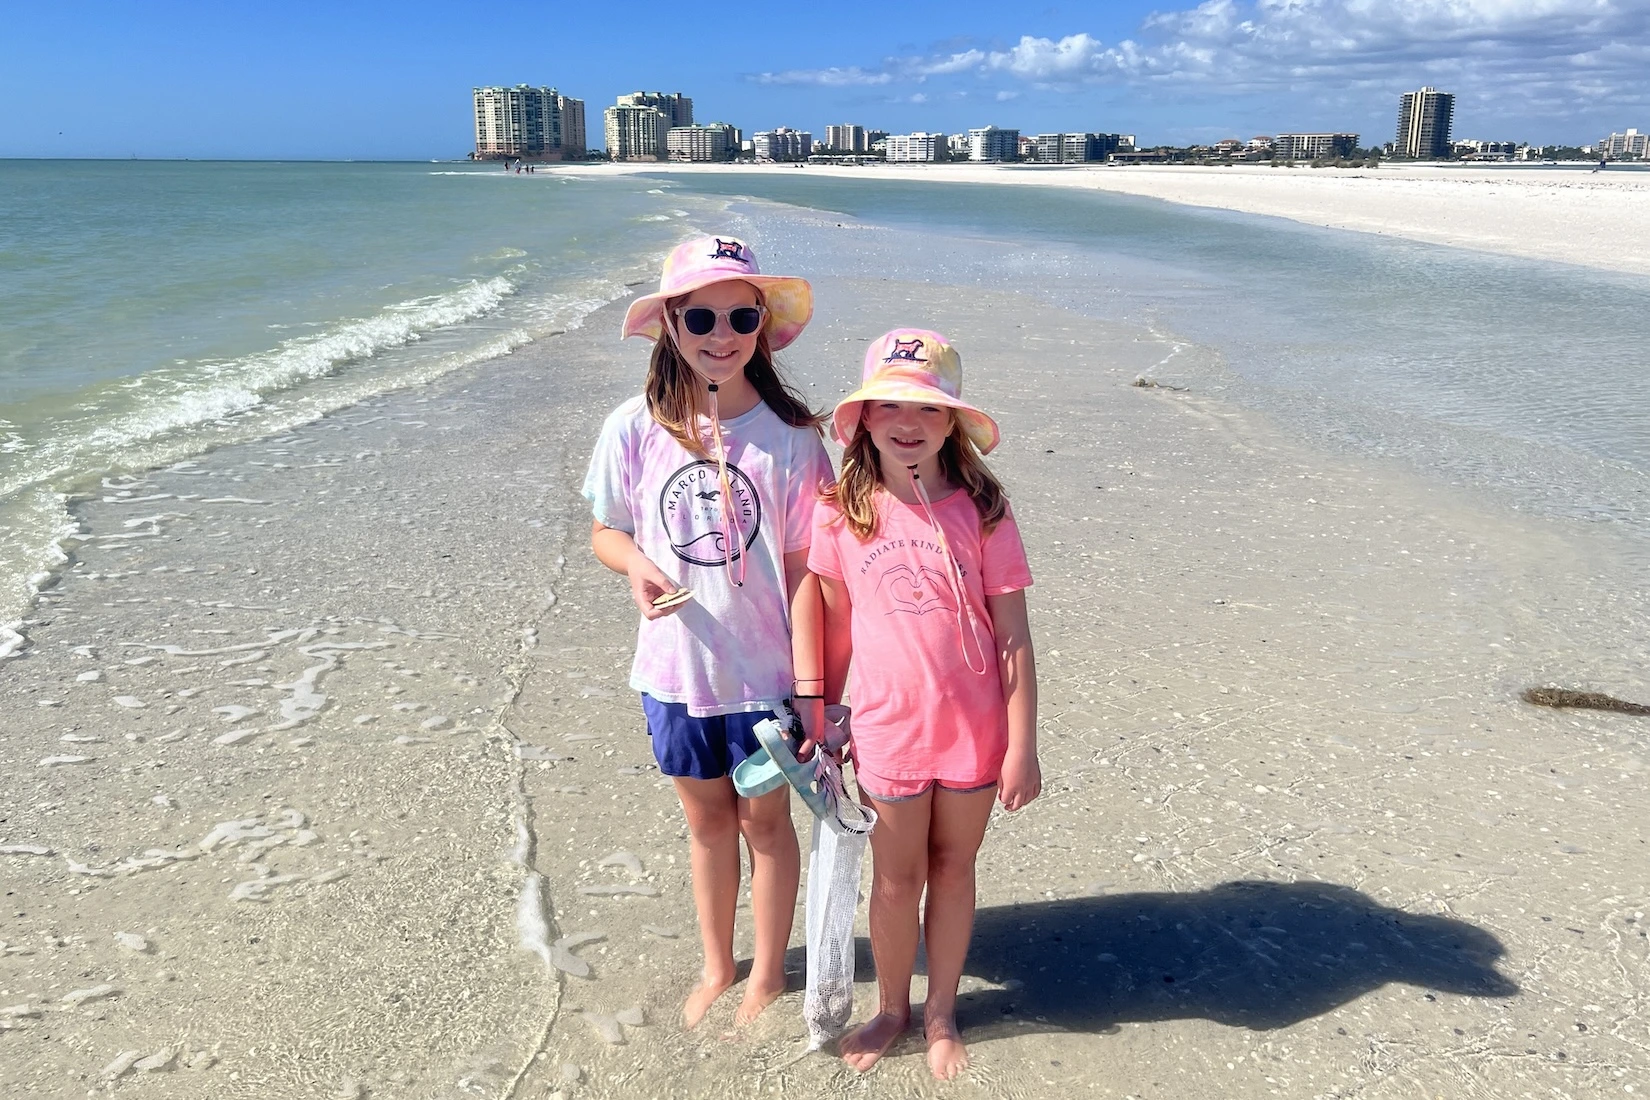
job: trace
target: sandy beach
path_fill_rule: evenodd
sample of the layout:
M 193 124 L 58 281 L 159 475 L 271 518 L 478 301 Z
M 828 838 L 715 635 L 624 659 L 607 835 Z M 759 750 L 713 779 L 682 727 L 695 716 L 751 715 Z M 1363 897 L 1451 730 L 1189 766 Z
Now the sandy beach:
M 1389 164 L 1377 169 L 1234 166 L 1007 166 L 964 164 L 840 166 L 595 165 L 596 172 L 802 172 L 851 178 L 896 179 L 1091 189 L 1288 219 L 1324 227 L 1383 235 L 1526 258 L 1561 262 L 1639 274 L 1650 274 L 1650 173 L 1620 169 L 1596 173 L 1539 167 L 1496 167 Z
M 1001 419 L 1005 442 L 992 461 L 1010 490 L 1037 582 L 1029 594 L 1039 660 L 1044 796 L 1018 815 L 995 814 L 979 862 L 979 917 L 959 1017 L 976 1064 L 959 1082 L 932 1082 L 915 1032 L 864 1078 L 804 1044 L 800 905 L 793 945 L 794 989 L 740 1033 L 725 1002 L 694 1032 L 676 1022 L 698 960 L 682 814 L 653 762 L 627 675 L 635 616 L 621 583 L 591 558 L 580 484 L 600 417 L 639 386 L 646 350 L 616 341 L 623 301 L 558 337 L 270 438 L 122 480 L 73 505 L 84 535 L 36 614 L 26 650 L 0 667 L 0 1095 L 40 1097 L 736 1097 L 1591 1098 L 1649 1090 L 1650 718 L 1527 706 L 1519 691 L 1548 682 L 1650 703 L 1650 600 L 1619 544 L 1586 524 L 1522 516 L 1389 464 L 1320 454 L 1257 414 L 1178 385 L 1185 347 L 1141 327 L 1099 321 L 999 287 L 868 274 L 817 276 L 818 318 L 783 362 L 821 407 L 846 391 L 865 341 L 897 322 L 940 328 L 964 351 L 970 396 Z M 1165 198 L 1314 220 L 1308 205 L 1366 232 L 1407 205 L 1405 186 L 1441 196 L 1430 232 L 1472 235 L 1446 196 L 1493 184 L 1416 174 L 1135 169 L 984 177 L 1144 189 Z M 1611 177 L 1543 220 L 1550 193 L 1514 181 L 1498 196 L 1530 223 L 1474 247 L 1589 264 L 1576 232 L 1594 206 L 1644 203 L 1643 187 Z M 774 270 L 846 248 L 831 229 L 757 207 L 735 226 L 776 245 Z M 876 1003 L 868 949 L 860 952 L 856 1017 Z M 1650 236 L 1646 247 L 1610 253 L 1620 270 L 1650 270 Z M 1344 194 L 1372 197 L 1354 225 Z

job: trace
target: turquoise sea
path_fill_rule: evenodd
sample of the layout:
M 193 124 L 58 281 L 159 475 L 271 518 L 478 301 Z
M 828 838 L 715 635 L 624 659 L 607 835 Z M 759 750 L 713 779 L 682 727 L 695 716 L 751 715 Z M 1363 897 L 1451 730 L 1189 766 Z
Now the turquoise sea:
M 965 262 L 933 241 L 969 239 L 964 281 L 1022 290 L 1087 314 L 1141 325 L 1187 349 L 1160 369 L 1161 378 L 1261 410 L 1323 448 L 1386 458 L 1529 512 L 1599 522 L 1650 548 L 1650 388 L 1640 329 L 1650 301 L 1650 280 L 1580 267 L 1520 260 L 1121 196 L 1054 189 L 813 177 L 804 171 L 655 178 L 574 171 L 521 175 L 469 164 L 304 164 L 147 162 L 0 162 L 0 627 L 20 621 L 74 529 L 68 503 L 126 472 L 181 461 L 221 444 L 269 435 L 387 390 L 411 387 L 569 327 L 655 273 L 662 253 L 694 227 L 713 227 L 730 203 L 746 213 L 777 201 L 813 218 L 896 229 L 786 261 L 804 273 L 862 274 Z M 785 255 L 783 241 L 760 241 L 769 255 Z

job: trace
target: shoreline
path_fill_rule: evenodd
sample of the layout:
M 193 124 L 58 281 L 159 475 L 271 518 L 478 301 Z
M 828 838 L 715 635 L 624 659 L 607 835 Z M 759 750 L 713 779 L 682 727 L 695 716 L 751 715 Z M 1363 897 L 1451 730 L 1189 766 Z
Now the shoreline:
M 120 484 L 76 509 L 91 535 L 45 605 L 39 645 L 5 667 L 0 799 L 13 807 L 0 843 L 52 850 L 0 854 L 14 896 L 0 961 L 2 1083 L 19 1094 L 70 1097 L 102 1086 L 178 1097 L 335 1095 L 608 1097 L 936 1095 L 914 1034 L 863 1080 L 828 1055 L 801 1057 L 801 993 L 793 988 L 747 1030 L 727 1033 L 732 996 L 694 1033 L 675 1020 L 698 963 L 680 809 L 652 763 L 626 676 L 636 617 L 619 581 L 591 558 L 579 482 L 597 423 L 638 384 L 644 351 L 614 340 L 623 300 L 573 330 L 495 360 Z M 1002 290 L 884 270 L 814 279 L 823 308 L 785 367 L 816 404 L 847 391 L 865 339 L 914 316 L 954 337 L 970 361 L 969 395 L 1003 422 L 1006 443 L 991 462 L 1008 485 L 1032 558 L 1046 793 L 1019 815 L 995 814 L 979 861 L 980 912 L 959 1006 L 976 1067 L 961 1087 L 992 1095 L 1209 1096 L 1600 1094 L 1644 1083 L 1636 1035 L 1647 990 L 1621 953 L 1638 951 L 1650 748 L 1633 718 L 1524 707 L 1516 690 L 1545 679 L 1640 698 L 1650 692 L 1644 659 L 1621 639 L 1645 636 L 1642 578 L 1625 577 L 1579 523 L 1514 516 L 1380 462 L 1328 456 L 1211 394 L 1131 386 L 1183 353 L 1172 339 Z M 766 209 L 726 221 L 762 229 L 772 266 L 842 246 L 809 216 Z M 855 1021 L 876 1002 L 860 907 Z M 203 846 L 224 822 L 269 831 Z M 990 252 L 963 241 L 954 255 L 989 273 Z M 148 868 L 149 846 L 198 854 Z M 801 904 L 788 969 L 801 971 Z
M 1384 166 L 1378 169 L 1160 166 L 1075 166 L 1055 168 L 947 163 L 928 165 L 714 165 L 639 162 L 622 164 L 550 165 L 548 173 L 733 174 L 801 171 L 844 178 L 1032 186 L 1102 191 L 1186 205 L 1281 218 L 1325 228 L 1396 237 L 1423 243 L 1650 276 L 1650 173 L 1540 172 L 1538 168 L 1451 168 L 1428 165 Z

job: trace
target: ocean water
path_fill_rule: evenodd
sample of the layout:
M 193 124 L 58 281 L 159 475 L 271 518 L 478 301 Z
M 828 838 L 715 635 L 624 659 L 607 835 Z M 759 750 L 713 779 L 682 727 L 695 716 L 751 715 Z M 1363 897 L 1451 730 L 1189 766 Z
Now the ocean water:
M 810 177 L 800 172 L 673 177 L 675 189 L 782 202 L 844 217 L 846 227 L 886 225 L 896 234 L 854 233 L 852 247 L 814 260 L 853 275 L 932 256 L 947 280 L 1022 291 L 1089 315 L 1138 325 L 1183 345 L 1185 352 L 1163 366 L 1158 380 L 1192 387 L 1264 412 L 1318 448 L 1399 462 L 1417 473 L 1480 493 L 1509 509 L 1594 523 L 1626 537 L 1629 551 L 1650 565 L 1650 372 L 1635 325 L 1650 307 L 1650 279 L 1573 265 L 1520 259 L 1121 195 L 1065 189 Z M 945 240 L 974 239 L 975 257 L 961 264 Z
M 1264 412 L 1319 447 L 1386 460 L 1486 494 L 1509 508 L 1597 523 L 1650 551 L 1650 386 L 1637 327 L 1650 304 L 1650 280 L 1574 266 L 1521 260 L 1123 196 L 1060 189 L 859 180 L 774 171 L 727 175 L 616 176 L 595 170 L 519 175 L 473 165 L 0 162 L 0 652 L 17 645 L 15 628 L 75 529 L 68 503 L 114 475 L 188 459 L 215 446 L 271 435 L 378 393 L 414 386 L 568 327 L 657 273 L 660 256 L 687 232 L 750 213 L 766 252 L 809 274 L 859 277 L 932 265 L 951 283 L 1018 289 L 1095 317 L 1138 325 L 1184 349 L 1158 375 Z M 807 256 L 786 254 L 785 218 L 859 230 Z
M 683 234 L 690 211 L 645 180 L 514 174 L 471 165 L 0 161 L 0 558 L 0 627 L 17 622 L 73 525 L 66 504 L 73 493 L 96 492 L 102 478 L 185 459 L 216 446 L 269 435 L 381 392 L 411 386 L 571 326 L 657 269 L 658 257 Z

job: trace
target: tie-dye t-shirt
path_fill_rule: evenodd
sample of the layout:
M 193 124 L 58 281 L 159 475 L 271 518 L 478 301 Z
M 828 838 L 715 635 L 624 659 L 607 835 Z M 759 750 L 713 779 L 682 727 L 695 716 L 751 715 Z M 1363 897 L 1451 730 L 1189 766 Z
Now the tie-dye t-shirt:
M 810 546 L 812 508 L 820 486 L 832 478 L 830 462 L 817 431 L 786 425 L 765 403 L 722 424 L 736 523 L 734 573 L 744 561 L 744 587 L 735 588 L 726 574 L 727 550 L 717 461 L 690 454 L 649 415 L 642 396 L 621 404 L 604 422 L 582 490 L 600 524 L 630 533 L 641 551 L 680 586 L 693 590 L 693 598 L 671 616 L 640 623 L 630 682 L 634 688 L 664 702 L 683 703 L 695 717 L 767 708 L 790 693 L 793 677 L 783 555 Z
M 965 661 L 962 633 L 969 630 L 966 612 L 959 631 L 956 598 L 941 544 L 921 507 L 908 505 L 882 490 L 875 495 L 879 525 L 873 537 L 863 542 L 839 519 L 839 510 L 824 501 L 817 504 L 809 567 L 817 574 L 844 582 L 850 599 L 853 652 L 850 687 L 855 754 L 865 771 L 881 778 L 905 780 L 939 780 L 949 786 L 974 787 L 997 779 L 1007 747 L 1007 715 L 986 597 L 1025 589 L 1033 583 L 1019 533 L 1010 513 L 983 539 L 978 510 L 965 492 L 959 490 L 934 503 L 933 511 L 962 570 L 965 596 L 978 624 L 980 649 L 970 637 Z

